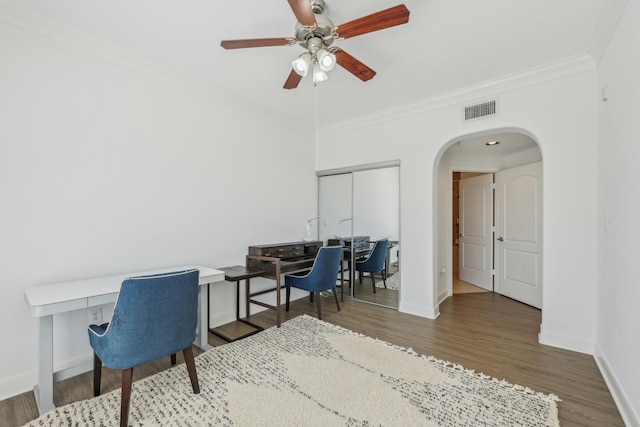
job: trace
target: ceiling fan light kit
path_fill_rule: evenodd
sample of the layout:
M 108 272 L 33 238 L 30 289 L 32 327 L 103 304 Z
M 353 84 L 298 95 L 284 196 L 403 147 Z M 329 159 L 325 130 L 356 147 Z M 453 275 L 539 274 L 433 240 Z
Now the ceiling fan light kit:
M 312 65 L 314 70 L 313 77 L 313 82 L 315 83 L 327 80 L 328 78 L 327 72 L 332 70 L 336 62 L 336 58 L 334 54 L 329 52 L 325 49 L 322 40 L 318 37 L 312 37 L 307 42 L 308 51 L 300 55 L 297 59 L 292 62 L 292 69 L 303 78 L 308 74 L 308 72 Z
M 328 73 L 337 64 L 364 82 L 374 77 L 376 72 L 358 60 L 341 49 L 336 47 L 331 47 L 334 41 L 341 40 L 407 23 L 409 19 L 409 10 L 403 4 L 359 18 L 336 27 L 329 19 L 322 15 L 325 8 L 324 0 L 288 0 L 290 6 L 298 21 L 295 27 L 295 38 L 272 38 L 229 40 L 223 40 L 220 45 L 226 49 L 231 49 L 274 46 L 299 45 L 307 50 L 291 63 L 292 69 L 283 87 L 287 89 L 292 89 L 297 87 L 301 79 L 306 76 L 313 66 L 313 80 L 314 84 L 328 79 Z

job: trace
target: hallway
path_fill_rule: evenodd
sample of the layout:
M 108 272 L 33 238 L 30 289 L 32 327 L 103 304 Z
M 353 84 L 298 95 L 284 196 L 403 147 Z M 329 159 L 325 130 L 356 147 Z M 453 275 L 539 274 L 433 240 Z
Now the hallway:
M 488 291 L 482 288 L 478 287 L 466 282 L 459 280 L 459 246 L 454 244 L 453 249 L 453 281 L 452 286 L 453 290 L 453 294 L 476 293 L 483 293 Z

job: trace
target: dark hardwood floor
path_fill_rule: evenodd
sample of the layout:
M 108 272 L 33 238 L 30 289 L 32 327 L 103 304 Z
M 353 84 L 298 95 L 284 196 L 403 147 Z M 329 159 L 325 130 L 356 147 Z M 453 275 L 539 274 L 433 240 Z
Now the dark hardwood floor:
M 376 291 L 374 294 L 370 276 L 366 272 L 362 278 L 356 278 L 354 292 L 355 299 L 375 304 L 393 308 L 397 308 L 399 303 L 398 298 L 398 290 L 389 288 L 380 287 L 376 287 Z M 397 264 L 391 264 L 387 280 L 391 280 L 391 278 L 398 270 Z M 345 295 L 350 295 L 351 289 L 347 281 L 345 285 Z M 375 283 L 382 283 L 380 275 L 375 275 Z
M 374 337 L 405 347 L 410 347 L 419 354 L 429 354 L 513 383 L 529 387 L 540 392 L 557 394 L 562 400 L 559 404 L 559 418 L 562 426 L 625 426 L 592 356 L 541 345 L 536 341 L 542 314 L 539 310 L 493 293 L 456 294 L 441 304 L 439 319 L 430 320 L 374 305 L 346 300 L 341 305 L 343 310 L 338 313 L 332 297 L 322 297 L 323 320 Z M 30 392 L 0 402 L 0 419 L 3 426 L 19 426 L 37 417 L 34 396 Z M 92 397 L 92 377 L 90 372 L 55 384 L 54 392 L 56 405 L 60 405 Z M 315 303 L 311 304 L 307 297 L 291 303 L 291 312 L 284 314 L 283 318 L 288 319 L 304 313 L 315 316 Z M 168 358 L 134 369 L 134 381 L 167 368 L 170 364 Z M 120 372 L 105 368 L 103 372 L 103 393 L 120 387 Z M 268 310 L 250 317 L 252 321 L 265 327 L 275 326 L 275 312 Z M 245 332 L 245 326 L 235 322 L 224 326 L 222 330 L 231 336 Z M 211 333 L 208 342 L 216 346 L 225 342 Z
M 377 286 L 375 294 L 369 277 L 368 275 L 363 278 L 362 284 L 356 280 L 354 292 L 355 299 L 393 308 L 398 308 L 398 290 L 382 288 Z M 347 283 L 345 286 L 345 295 L 348 296 L 351 290 Z M 376 280 L 377 283 L 380 280 Z

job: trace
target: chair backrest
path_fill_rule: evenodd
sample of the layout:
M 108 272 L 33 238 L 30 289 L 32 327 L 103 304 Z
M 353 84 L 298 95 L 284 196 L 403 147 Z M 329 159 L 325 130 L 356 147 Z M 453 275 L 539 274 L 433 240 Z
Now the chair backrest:
M 308 290 L 313 292 L 317 292 L 332 289 L 336 286 L 337 276 L 340 270 L 340 265 L 343 250 L 342 246 L 326 246 L 319 249 L 311 271 L 307 274 L 308 283 L 313 285 Z
M 111 321 L 103 338 L 107 340 L 100 358 L 105 365 L 114 368 L 123 368 L 136 366 L 180 351 L 192 344 L 195 339 L 197 326 L 199 270 L 192 270 L 149 276 L 133 277 L 123 281 Z
M 367 259 L 360 263 L 359 268 L 364 268 L 369 272 L 375 272 L 382 271 L 385 267 L 385 263 L 388 247 L 388 239 L 381 239 L 376 242 L 372 251 Z

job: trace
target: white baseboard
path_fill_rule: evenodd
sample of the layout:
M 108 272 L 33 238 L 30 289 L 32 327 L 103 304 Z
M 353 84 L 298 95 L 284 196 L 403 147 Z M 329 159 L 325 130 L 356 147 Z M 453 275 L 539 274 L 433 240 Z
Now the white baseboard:
M 562 334 L 545 332 L 542 324 L 541 326 L 541 331 L 538 336 L 538 342 L 542 344 L 591 355 L 594 353 L 594 343 L 590 341 L 577 338 L 573 336 Z
M 4 400 L 32 390 L 37 381 L 37 373 L 36 370 L 0 380 L 0 400 Z
M 0 381 L 0 400 L 8 399 L 23 393 L 32 391 L 34 387 L 38 382 L 36 369 L 19 375 L 4 379 Z M 89 371 L 93 370 L 93 354 L 89 353 L 63 362 L 54 367 L 54 382 L 58 382 Z
M 635 411 L 625 394 L 616 376 L 611 368 L 607 359 L 596 343 L 594 358 L 606 383 L 620 413 L 627 427 L 640 427 L 640 417 Z
M 439 308 L 438 306 L 431 308 L 425 307 L 425 306 L 408 303 L 400 301 L 398 311 L 403 313 L 410 314 L 431 319 L 436 319 L 439 315 Z
M 445 290 L 439 294 L 438 299 L 438 305 L 439 305 L 444 302 L 444 300 L 450 296 L 448 290 Z
M 58 370 L 54 372 L 54 382 L 62 381 L 64 380 L 83 373 L 88 372 L 93 370 L 93 353 L 89 353 L 84 355 L 65 362 L 66 367 Z

